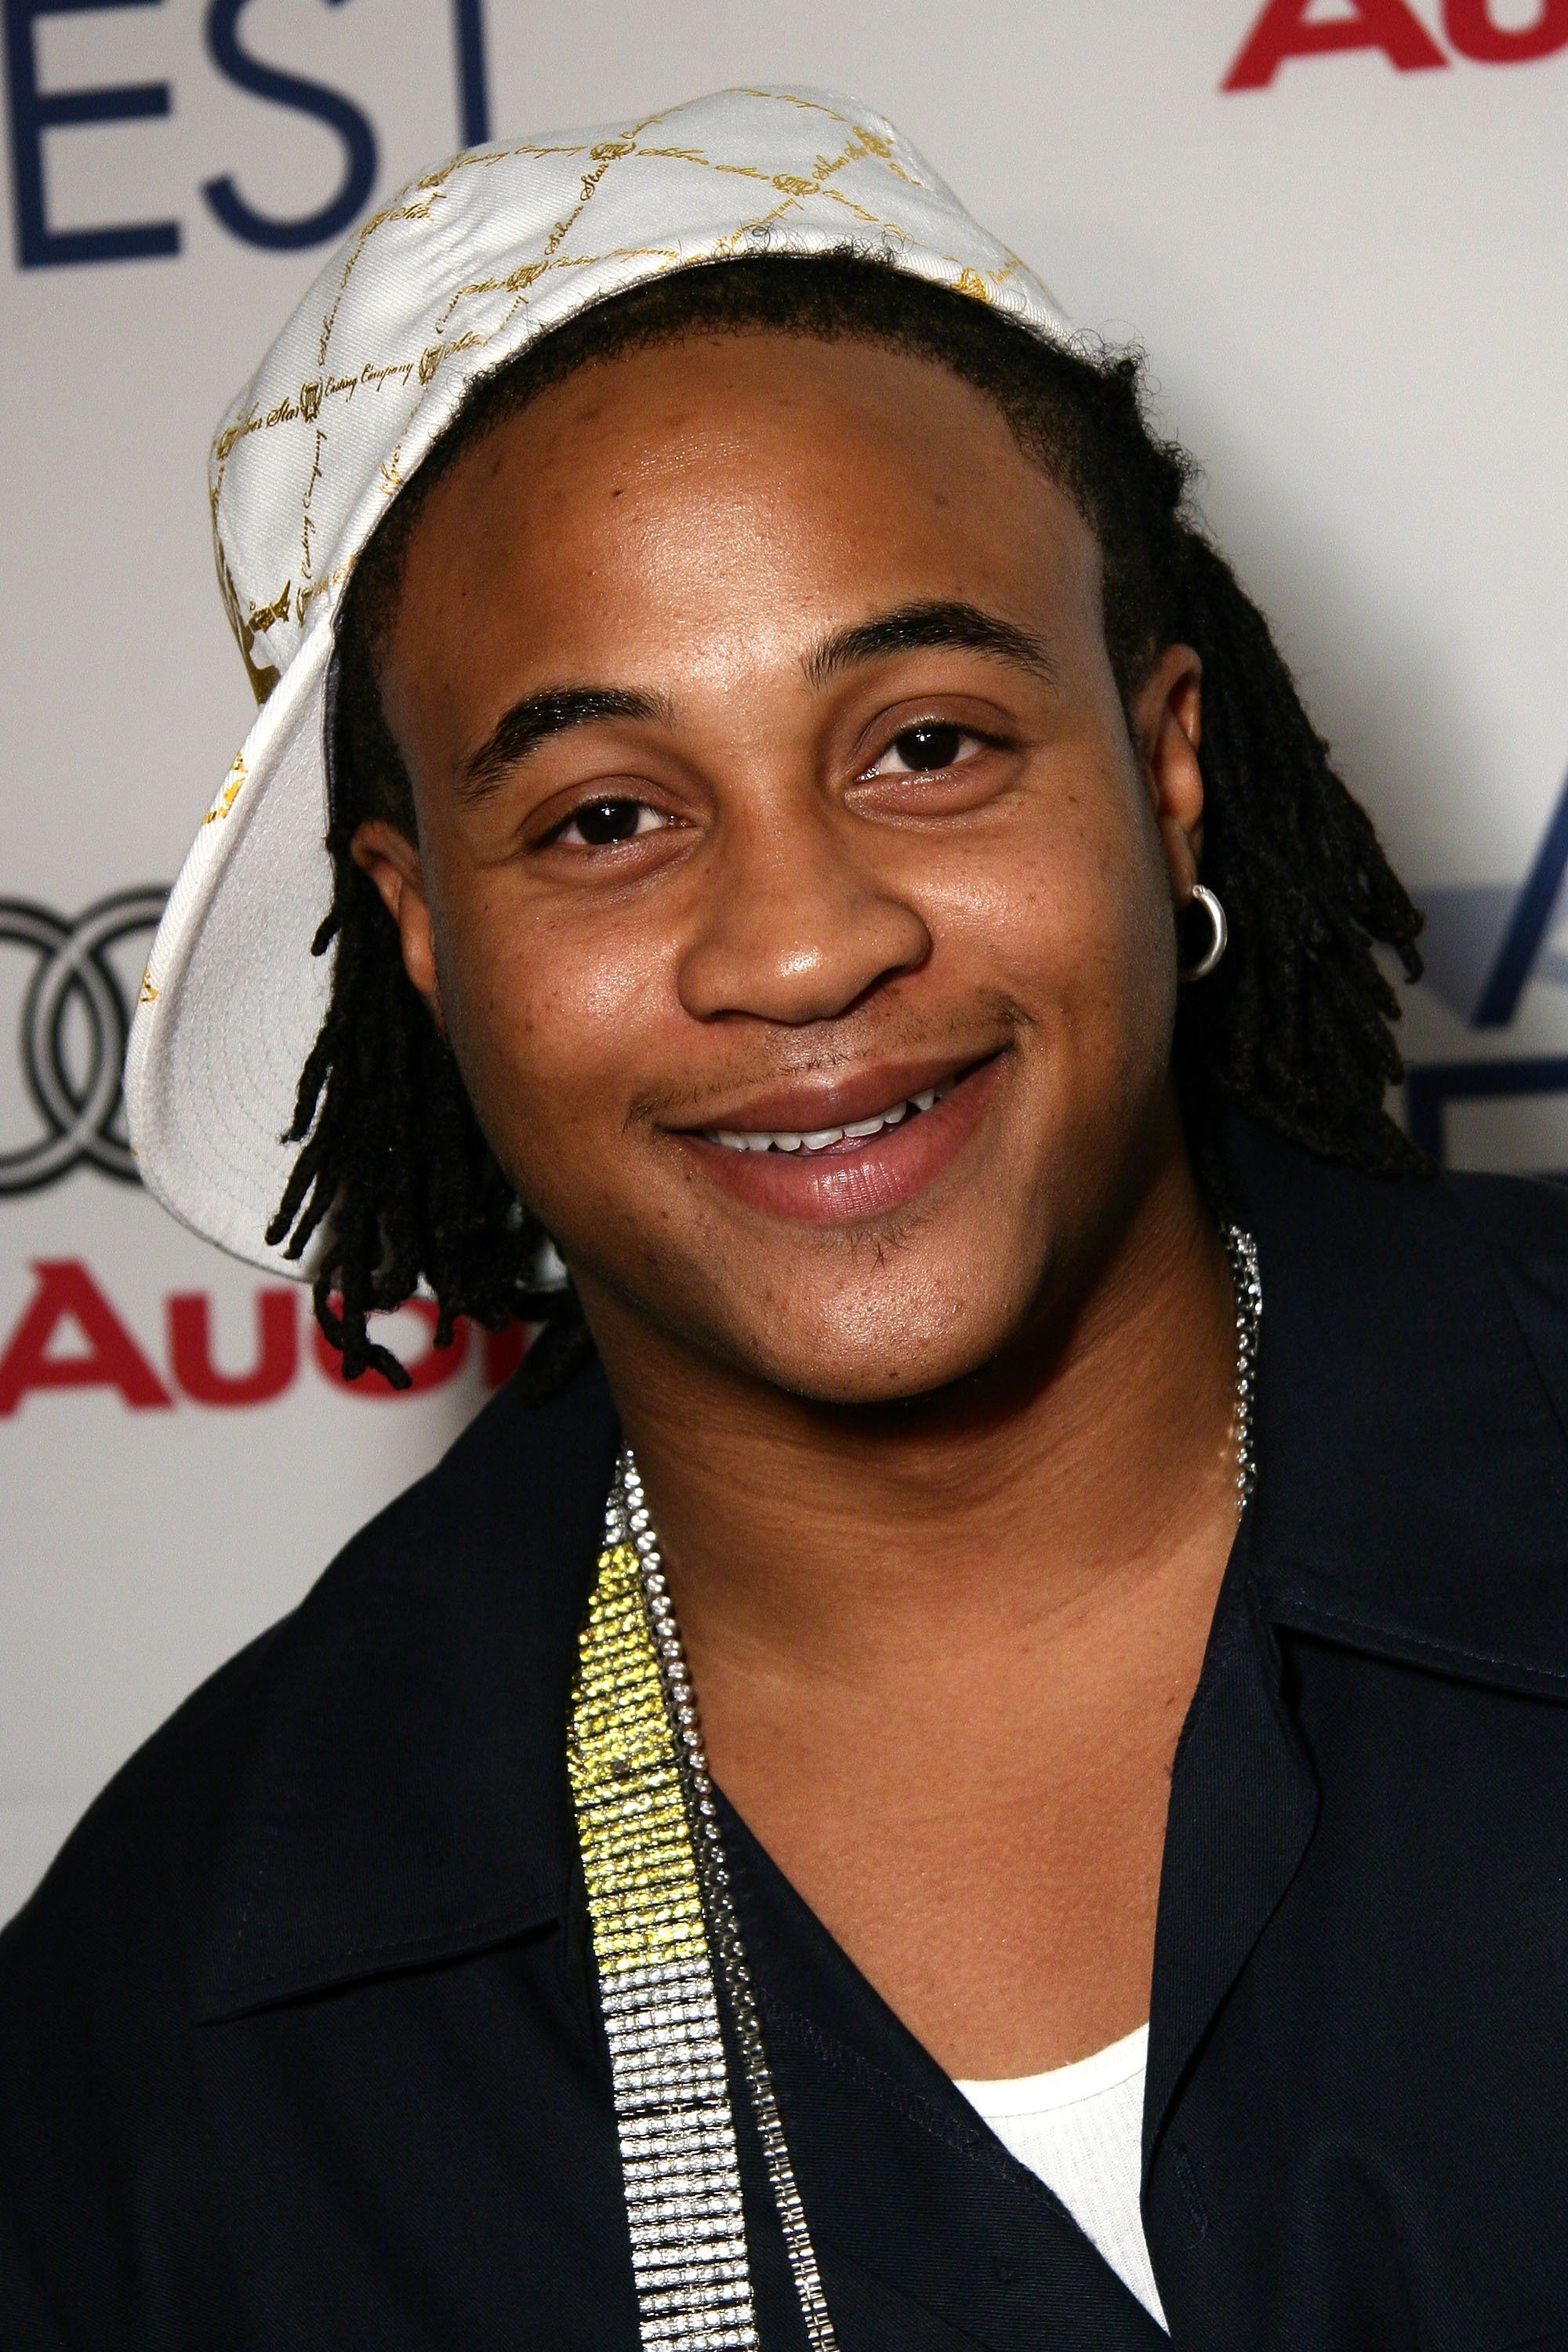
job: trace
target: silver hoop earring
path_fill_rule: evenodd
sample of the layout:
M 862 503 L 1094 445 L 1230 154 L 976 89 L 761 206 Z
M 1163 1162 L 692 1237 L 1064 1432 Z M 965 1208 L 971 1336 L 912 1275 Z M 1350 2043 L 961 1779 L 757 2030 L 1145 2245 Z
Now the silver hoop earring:
M 1194 887 L 1189 904 L 1199 904 L 1210 922 L 1212 936 L 1206 950 L 1191 965 L 1178 966 L 1178 979 L 1184 982 L 1194 982 L 1205 979 L 1216 968 L 1226 952 L 1228 937 L 1227 920 L 1221 902 L 1213 891 L 1201 883 Z

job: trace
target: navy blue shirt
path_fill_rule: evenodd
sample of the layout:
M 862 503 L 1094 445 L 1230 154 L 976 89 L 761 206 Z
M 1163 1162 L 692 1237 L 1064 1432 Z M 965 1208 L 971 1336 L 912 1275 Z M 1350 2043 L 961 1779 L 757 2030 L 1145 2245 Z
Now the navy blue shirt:
M 537 1411 L 504 1392 L 435 1471 L 356 1538 L 302 1604 L 199 1691 L 100 1797 L 0 1947 L 0 2346 L 25 2352 L 636 2352 L 637 2330 L 612 2103 L 563 1767 L 567 1691 L 618 1433 L 603 1378 L 593 1369 Z M 1238 1212 L 1258 1236 L 1265 1297 L 1256 1422 L 1259 1483 L 1230 1565 L 1174 1768 L 1155 1948 L 1144 2148 L 1145 2230 L 1174 2345 L 1198 2352 L 1496 2352 L 1568 2344 L 1568 1197 L 1509 1179 L 1378 1182 L 1239 1129 L 1232 1143 Z M 843 2352 L 1151 2351 L 1161 2333 L 1047 2189 L 1010 2158 L 730 1814 L 724 1823 L 784 2120 Z M 736 2098 L 763 2352 L 801 2352 L 805 2340 L 742 2091 Z

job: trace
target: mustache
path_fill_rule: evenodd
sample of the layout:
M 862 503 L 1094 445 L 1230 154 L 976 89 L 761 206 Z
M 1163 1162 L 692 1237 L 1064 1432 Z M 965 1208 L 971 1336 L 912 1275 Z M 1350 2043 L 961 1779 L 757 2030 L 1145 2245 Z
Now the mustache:
M 712 1106 L 788 1084 L 832 1082 L 857 1069 L 885 1063 L 947 1058 L 967 1063 L 983 1059 L 1005 1046 L 1032 1024 L 1020 1004 L 1004 992 L 980 992 L 948 1020 L 924 1015 L 814 1024 L 807 1032 L 754 1024 L 760 1034 L 745 1042 L 728 1036 L 701 1077 L 684 1082 L 658 1081 L 637 1090 L 627 1106 L 627 1127 L 647 1122 L 667 1128 L 700 1128 Z

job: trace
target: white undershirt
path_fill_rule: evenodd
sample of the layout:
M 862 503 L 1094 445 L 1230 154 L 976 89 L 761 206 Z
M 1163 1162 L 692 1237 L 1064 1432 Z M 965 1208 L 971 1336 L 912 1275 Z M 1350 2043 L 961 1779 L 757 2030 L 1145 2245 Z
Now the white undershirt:
M 955 2084 L 1012 2154 L 1053 2190 L 1104 2258 L 1163 2328 L 1166 2326 L 1151 2264 L 1140 2210 L 1142 2135 L 1148 2034 L 1146 2024 L 1124 2039 L 1075 2063 L 1031 2077 L 999 2081 L 960 2081 Z

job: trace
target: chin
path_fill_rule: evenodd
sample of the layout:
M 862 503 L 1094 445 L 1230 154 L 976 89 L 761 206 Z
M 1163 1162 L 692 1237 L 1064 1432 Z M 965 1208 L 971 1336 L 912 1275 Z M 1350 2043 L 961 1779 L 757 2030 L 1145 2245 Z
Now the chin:
M 757 1378 L 805 1402 L 829 1406 L 863 1407 L 910 1402 L 952 1389 L 1005 1360 L 1019 1345 L 1027 1323 L 1027 1302 L 1009 1299 L 1007 1312 L 984 1312 L 984 1294 L 973 1291 L 935 1312 L 813 1317 L 798 1308 L 786 1336 L 778 1330 L 747 1333 L 734 1351 Z

